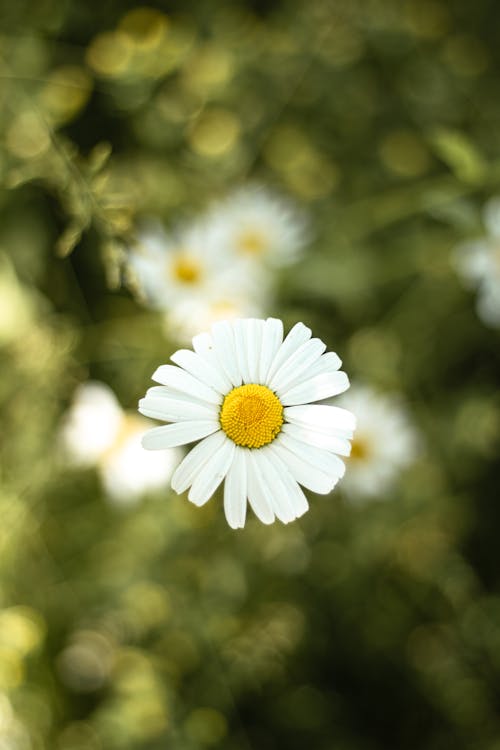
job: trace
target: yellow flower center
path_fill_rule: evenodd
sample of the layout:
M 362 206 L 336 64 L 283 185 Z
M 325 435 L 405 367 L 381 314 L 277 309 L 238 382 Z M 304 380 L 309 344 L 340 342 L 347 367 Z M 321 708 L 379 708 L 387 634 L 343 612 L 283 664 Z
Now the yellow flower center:
M 251 383 L 243 385 L 235 388 L 227 394 L 223 402 L 220 413 L 220 423 L 227 436 L 238 445 L 250 448 L 259 448 L 273 441 L 280 431 L 283 423 L 283 407 L 276 395 L 266 386 Z
M 243 231 L 238 238 L 238 247 L 244 252 L 253 255 L 261 255 L 265 250 L 268 244 L 265 236 L 260 231 L 249 229 Z
M 356 437 L 352 440 L 351 447 L 350 458 L 356 460 L 363 460 L 367 458 L 369 454 L 370 450 L 367 441 L 360 438 Z
M 172 273 L 176 280 L 188 284 L 194 284 L 200 280 L 202 273 L 202 265 L 196 260 L 188 255 L 179 253 L 174 260 L 172 267 Z

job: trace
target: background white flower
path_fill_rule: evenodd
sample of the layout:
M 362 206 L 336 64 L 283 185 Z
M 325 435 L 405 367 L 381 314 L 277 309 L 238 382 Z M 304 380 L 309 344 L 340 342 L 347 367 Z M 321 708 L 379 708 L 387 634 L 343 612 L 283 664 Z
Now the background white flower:
M 340 399 L 342 406 L 351 410 L 356 414 L 357 423 L 345 479 L 341 487 L 348 497 L 354 500 L 384 498 L 384 493 L 388 491 L 400 472 L 414 460 L 418 449 L 418 436 L 406 409 L 397 397 L 379 393 L 366 386 L 354 385 L 346 395 Z
M 104 384 L 96 381 L 90 381 L 79 386 L 75 394 L 73 402 L 64 420 L 61 430 L 61 438 L 64 451 L 70 463 L 82 466 L 97 466 L 109 498 L 116 504 L 127 504 L 133 502 L 146 492 L 165 487 L 170 479 L 174 465 L 179 459 L 178 451 L 173 450 L 161 455 L 147 453 L 142 449 L 141 440 L 148 423 L 134 413 L 130 414 L 123 411 L 112 390 Z
M 167 327 L 182 338 L 190 338 L 198 331 L 217 319 L 256 314 L 261 314 L 261 300 L 270 300 L 270 286 L 266 277 L 249 272 L 248 268 L 236 254 L 228 252 L 218 240 L 209 221 L 202 219 L 176 229 L 172 235 L 168 234 L 159 223 L 151 224 L 139 234 L 139 243 L 129 252 L 129 266 L 133 282 L 142 294 L 149 305 L 164 312 Z
M 217 244 L 221 247 L 243 259 L 247 264 L 259 267 L 277 267 L 292 264 L 299 259 L 309 239 L 309 229 L 304 213 L 284 198 L 261 186 L 253 184 L 238 189 L 221 202 L 214 205 L 208 215 Z
M 235 529 L 245 525 L 247 498 L 258 518 L 267 525 L 277 519 L 287 523 L 302 515 L 309 507 L 299 484 L 318 493 L 327 494 L 344 474 L 345 467 L 338 455 L 349 455 L 355 420 L 351 413 L 338 407 L 314 403 L 346 391 L 349 385 L 347 374 L 338 370 L 342 362 L 334 352 L 325 353 L 326 345 L 319 339 L 311 337 L 311 330 L 301 323 L 295 325 L 283 341 L 283 322 L 270 318 L 266 320 L 244 319 L 214 323 L 210 332 L 193 337 L 193 350 L 179 350 L 170 358 L 176 365 L 163 365 L 156 370 L 152 378 L 161 385 L 150 388 L 138 406 L 143 415 L 171 423 L 151 430 L 143 438 L 144 448 L 155 450 L 201 441 L 187 455 L 173 474 L 172 487 L 179 494 L 189 489 L 188 499 L 198 506 L 206 503 L 225 478 L 224 506 L 228 524 Z
M 457 270 L 468 286 L 477 290 L 477 301 L 476 306 L 478 315 L 484 323 L 493 327 L 500 327 L 500 197 L 494 197 L 487 202 L 483 211 L 483 219 L 487 234 L 481 238 L 460 243 L 455 249 L 453 259 Z

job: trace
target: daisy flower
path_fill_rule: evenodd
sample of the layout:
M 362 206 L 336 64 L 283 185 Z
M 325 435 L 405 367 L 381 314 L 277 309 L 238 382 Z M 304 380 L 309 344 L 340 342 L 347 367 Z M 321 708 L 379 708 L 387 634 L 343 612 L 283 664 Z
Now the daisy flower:
M 239 189 L 213 208 L 208 215 L 208 219 L 211 223 L 216 243 L 228 252 L 238 256 L 245 261 L 247 265 L 278 267 L 292 264 L 298 260 L 309 238 L 307 223 L 304 216 L 298 212 L 294 205 L 260 186 L 250 185 Z
M 349 385 L 347 375 L 339 369 L 341 361 L 334 352 L 325 353 L 326 346 L 319 338 L 311 338 L 311 330 L 298 322 L 283 340 L 283 323 L 270 317 L 266 320 L 244 319 L 214 323 L 209 332 L 193 337 L 193 350 L 181 349 L 171 356 L 173 365 L 161 365 L 152 377 L 160 385 L 150 388 L 139 404 L 139 411 L 146 416 L 171 423 L 150 430 L 143 438 L 143 447 L 154 450 L 173 447 L 200 441 L 184 458 L 172 476 L 171 487 L 179 494 L 189 489 L 188 500 L 199 506 L 205 504 L 224 480 L 224 507 L 227 520 L 232 528 L 244 527 L 247 501 L 262 523 L 270 524 L 277 518 L 286 524 L 306 512 L 309 505 L 299 484 L 317 493 L 328 494 L 344 474 L 344 464 L 338 455 L 348 456 L 355 423 L 352 413 L 338 407 L 314 403 L 345 391 Z
M 476 306 L 478 315 L 485 324 L 494 327 L 500 327 L 500 197 L 494 197 L 484 206 L 483 219 L 487 232 L 485 236 L 477 239 L 461 243 L 455 248 L 454 257 L 454 263 L 460 275 L 468 286 L 476 289 L 478 294 Z
M 73 402 L 63 422 L 60 435 L 64 452 L 70 463 L 84 467 L 97 466 L 103 485 L 111 501 L 117 504 L 130 504 L 146 492 L 164 487 L 170 479 L 173 468 L 179 457 L 175 450 L 162 455 L 145 453 L 141 445 L 141 439 L 148 425 L 141 417 L 123 411 L 112 390 L 101 382 L 91 381 L 78 387 Z
M 210 222 L 200 221 L 178 229 L 170 237 L 159 224 L 150 224 L 140 235 L 138 245 L 130 251 L 128 261 L 132 279 L 148 304 L 164 313 L 167 327 L 175 330 L 180 336 L 189 338 L 204 325 L 218 319 L 261 313 L 261 301 L 271 296 L 268 279 L 248 273 L 248 269 L 235 255 L 228 254 L 216 237 Z
M 357 414 L 356 434 L 352 442 L 350 458 L 348 460 L 348 471 L 342 486 L 346 494 L 353 499 L 359 498 L 374 499 L 386 492 L 394 482 L 399 474 L 416 456 L 418 445 L 417 434 L 406 410 L 398 398 L 380 394 L 367 387 L 354 385 L 341 400 L 342 405 Z M 384 436 L 381 440 L 380 425 L 384 425 Z

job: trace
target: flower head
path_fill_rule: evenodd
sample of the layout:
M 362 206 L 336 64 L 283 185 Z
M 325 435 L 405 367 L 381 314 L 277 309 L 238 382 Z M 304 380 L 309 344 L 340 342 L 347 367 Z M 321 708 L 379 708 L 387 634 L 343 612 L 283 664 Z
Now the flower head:
M 353 386 L 342 400 L 343 406 L 353 410 L 357 417 L 356 434 L 352 443 L 347 475 L 343 484 L 343 489 L 350 499 L 375 499 L 388 490 L 399 474 L 415 457 L 418 444 L 417 434 L 406 410 L 397 397 L 379 394 L 366 386 Z M 383 425 L 383 438 L 381 438 L 381 425 Z
M 245 525 L 247 499 L 258 518 L 267 525 L 277 518 L 285 524 L 302 515 L 309 507 L 300 485 L 323 495 L 330 492 L 344 472 L 344 464 L 337 454 L 349 455 L 355 420 L 350 412 L 337 407 L 314 403 L 345 391 L 349 385 L 347 375 L 339 369 L 341 361 L 334 352 L 325 353 L 326 346 L 321 340 L 311 337 L 311 330 L 298 322 L 283 341 L 283 323 L 270 317 L 266 320 L 244 319 L 214 323 L 210 332 L 193 337 L 193 350 L 179 350 L 171 358 L 175 365 L 160 365 L 152 378 L 161 385 L 150 388 L 139 404 L 141 414 L 170 423 L 151 429 L 143 438 L 144 448 L 156 450 L 200 441 L 186 456 L 173 474 L 171 484 L 178 494 L 189 489 L 188 500 L 200 506 L 206 503 L 224 480 L 224 506 L 228 524 L 235 529 Z
M 297 261 L 301 254 L 308 239 L 309 232 L 305 218 L 293 204 L 262 187 L 255 185 L 250 185 L 241 188 L 216 205 L 209 214 L 209 220 L 218 246 L 237 256 L 249 265 L 276 267 L 288 265 Z
M 248 273 L 248 268 L 234 255 L 229 254 L 218 240 L 209 221 L 201 220 L 187 226 L 179 227 L 171 234 L 167 234 L 160 224 L 151 224 L 140 233 L 138 245 L 129 252 L 129 266 L 135 284 L 148 304 L 164 313 L 167 327 L 176 331 L 182 337 L 190 338 L 202 325 L 220 319 L 260 313 L 260 300 L 265 299 L 269 292 L 269 280 Z
M 165 486 L 171 476 L 176 457 L 176 451 L 171 451 L 166 455 L 147 454 L 142 450 L 141 439 L 147 426 L 146 421 L 136 414 L 123 411 L 112 390 L 104 384 L 96 381 L 90 381 L 79 386 L 75 394 L 73 402 L 64 420 L 61 430 L 61 440 L 66 456 L 72 464 L 89 467 L 96 465 L 109 498 L 116 504 L 130 504 L 146 492 Z
M 478 294 L 476 307 L 478 315 L 484 323 L 493 327 L 500 327 L 500 197 L 494 197 L 487 202 L 484 208 L 483 215 L 484 224 L 487 231 L 486 235 L 477 239 L 460 243 L 455 249 L 453 258 L 457 269 L 467 285 L 476 289 Z

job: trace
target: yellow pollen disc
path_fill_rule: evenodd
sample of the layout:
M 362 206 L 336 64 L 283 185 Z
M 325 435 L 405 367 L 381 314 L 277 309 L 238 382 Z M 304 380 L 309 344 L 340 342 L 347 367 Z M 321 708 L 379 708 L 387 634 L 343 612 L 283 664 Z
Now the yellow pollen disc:
M 223 402 L 220 413 L 220 423 L 227 436 L 238 445 L 250 448 L 259 448 L 273 441 L 280 431 L 283 423 L 283 407 L 276 395 L 268 387 L 258 384 L 247 384 L 235 388 L 227 394 Z
M 174 277 L 180 282 L 188 284 L 193 284 L 200 280 L 202 273 L 202 268 L 200 263 L 187 255 L 178 254 L 173 263 L 172 270 Z
M 259 255 L 264 252 L 268 244 L 265 236 L 259 231 L 249 229 L 242 232 L 238 239 L 238 247 L 244 252 L 253 255 Z
M 361 438 L 354 438 L 351 444 L 350 458 L 356 460 L 362 460 L 368 457 L 370 451 L 367 442 Z

